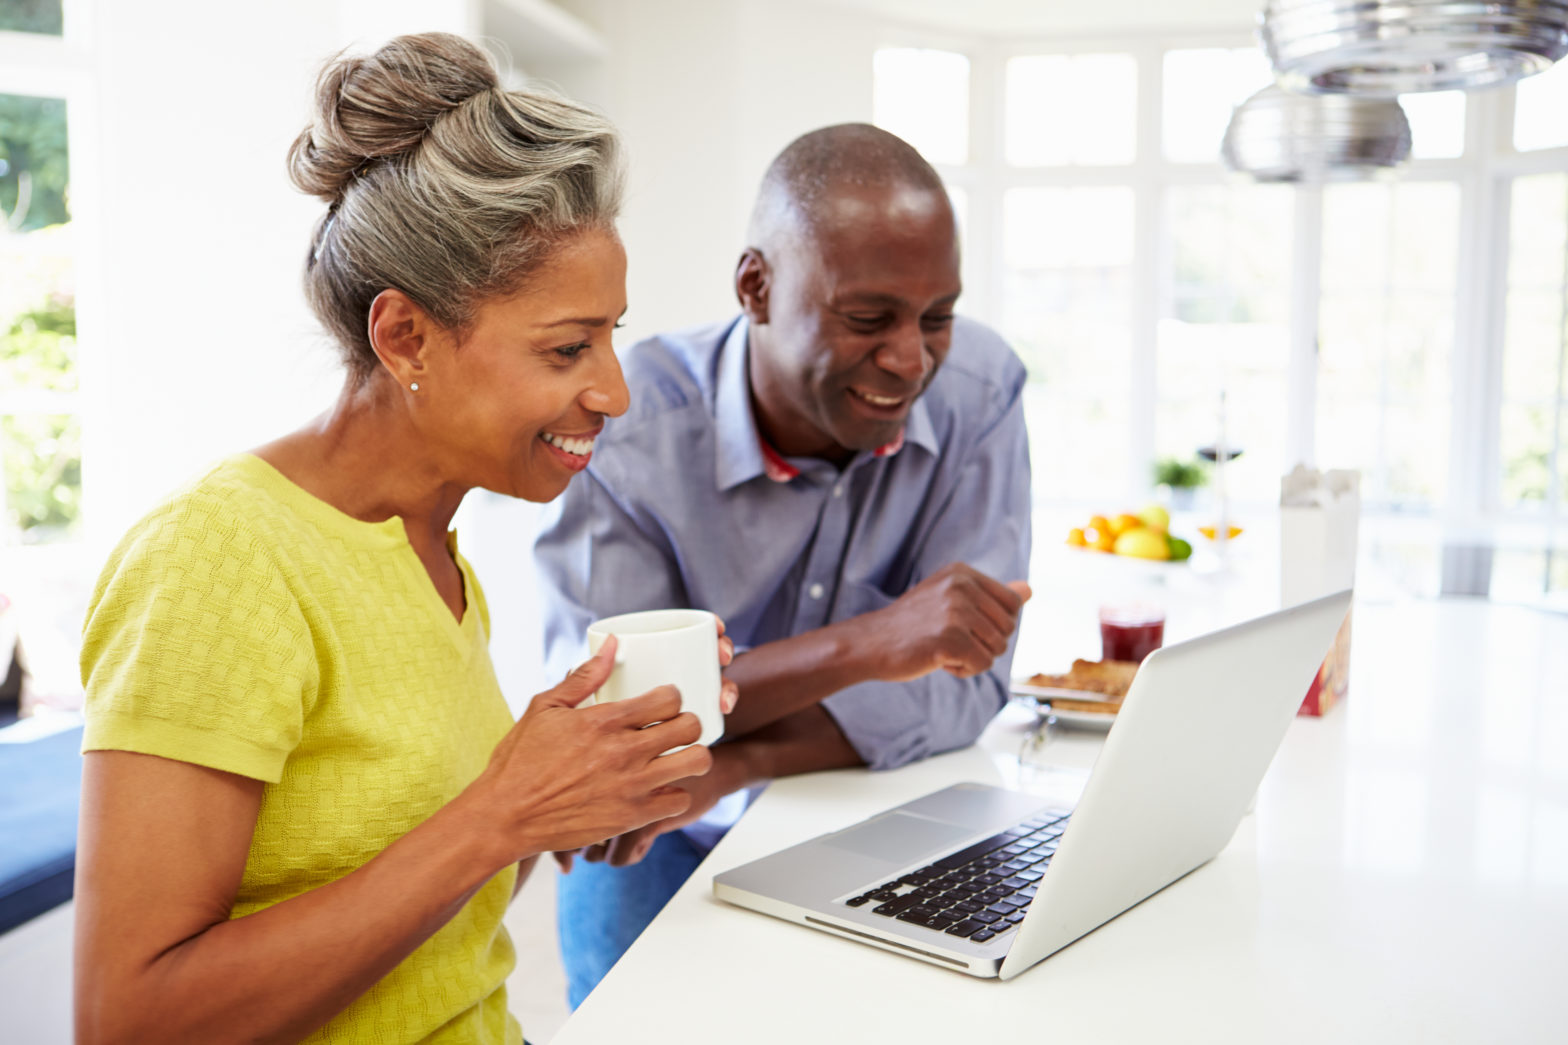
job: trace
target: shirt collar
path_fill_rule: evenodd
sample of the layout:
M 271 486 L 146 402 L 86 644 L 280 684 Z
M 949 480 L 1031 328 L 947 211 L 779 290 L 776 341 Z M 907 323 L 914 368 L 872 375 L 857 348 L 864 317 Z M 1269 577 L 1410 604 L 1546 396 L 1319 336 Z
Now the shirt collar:
M 725 490 L 762 475 L 784 484 L 799 476 L 801 471 L 764 440 L 757 426 L 752 408 L 747 367 L 749 347 L 749 324 L 743 315 L 733 325 L 722 346 L 715 379 L 714 404 L 716 446 L 716 479 L 719 490 Z M 870 456 L 879 458 L 895 456 L 910 441 L 934 455 L 938 452 L 935 433 L 923 395 L 912 404 L 905 426 L 892 442 L 873 451 Z

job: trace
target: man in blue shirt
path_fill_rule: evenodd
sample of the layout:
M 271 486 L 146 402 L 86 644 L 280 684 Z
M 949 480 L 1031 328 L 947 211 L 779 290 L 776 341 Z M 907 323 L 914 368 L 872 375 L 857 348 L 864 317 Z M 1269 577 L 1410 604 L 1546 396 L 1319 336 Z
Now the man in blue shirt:
M 748 790 L 781 775 L 862 764 L 882 770 L 971 743 L 1006 701 L 1016 619 L 1029 594 L 1030 472 L 1021 400 L 1025 369 L 998 334 L 952 313 L 961 288 L 954 214 L 938 174 L 903 140 L 865 124 L 812 131 L 785 148 L 764 177 L 734 281 L 743 314 L 728 321 L 643 341 L 622 356 L 633 405 L 602 432 L 586 472 L 550 507 L 534 551 L 544 586 L 547 662 L 555 676 L 582 660 L 586 625 L 603 616 L 654 608 L 695 606 L 720 615 L 737 652 L 727 674 L 742 692 L 708 774 L 686 782 L 694 800 L 687 813 L 593 847 L 560 881 L 558 922 L 574 1009 L 739 815 Z

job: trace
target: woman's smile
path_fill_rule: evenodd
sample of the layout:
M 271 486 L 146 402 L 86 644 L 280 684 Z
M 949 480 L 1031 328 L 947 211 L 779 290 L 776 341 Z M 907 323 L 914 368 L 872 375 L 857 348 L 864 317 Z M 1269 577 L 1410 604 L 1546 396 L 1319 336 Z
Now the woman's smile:
M 549 432 L 540 433 L 539 439 L 545 444 L 553 457 L 565 467 L 575 472 L 586 468 L 590 460 L 595 439 L 601 429 L 597 429 L 591 432 L 576 436 Z

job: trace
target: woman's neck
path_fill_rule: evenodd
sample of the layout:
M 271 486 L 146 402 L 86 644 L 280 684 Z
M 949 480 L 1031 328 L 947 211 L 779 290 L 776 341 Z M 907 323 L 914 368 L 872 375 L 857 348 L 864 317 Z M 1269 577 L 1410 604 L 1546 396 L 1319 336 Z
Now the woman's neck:
M 389 381 L 378 375 L 362 382 L 349 377 L 332 408 L 296 431 L 253 451 L 300 487 L 353 518 L 374 522 L 400 516 L 415 548 L 440 546 L 467 488 L 444 474 L 437 456 L 412 423 Z

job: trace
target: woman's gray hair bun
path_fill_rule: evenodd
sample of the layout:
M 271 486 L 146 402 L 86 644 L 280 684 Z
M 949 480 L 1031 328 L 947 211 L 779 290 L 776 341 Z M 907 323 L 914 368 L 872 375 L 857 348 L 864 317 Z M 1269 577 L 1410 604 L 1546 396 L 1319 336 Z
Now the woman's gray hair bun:
M 404 291 L 442 325 L 461 332 L 483 299 L 515 291 L 560 242 L 585 229 L 611 227 L 619 209 L 623 179 L 614 127 L 599 114 L 544 90 L 503 91 L 493 60 L 475 45 L 452 34 L 430 33 L 399 37 L 367 56 L 338 56 L 318 77 L 313 121 L 294 142 L 287 161 L 294 185 L 330 204 L 317 227 L 305 267 L 305 287 L 312 309 L 340 344 L 349 369 L 363 380 L 379 366 L 367 333 L 369 306 L 388 287 Z

